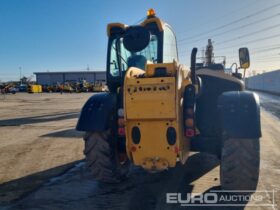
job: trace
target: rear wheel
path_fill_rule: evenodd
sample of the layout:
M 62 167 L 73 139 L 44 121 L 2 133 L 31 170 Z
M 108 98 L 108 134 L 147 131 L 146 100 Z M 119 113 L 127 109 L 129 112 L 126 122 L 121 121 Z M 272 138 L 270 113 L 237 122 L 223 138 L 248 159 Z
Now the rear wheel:
M 85 134 L 84 138 L 85 142 L 85 146 L 84 153 L 86 157 L 86 165 L 91 171 L 95 179 L 102 182 L 111 183 L 115 183 L 119 182 L 124 179 L 129 171 L 130 164 L 128 159 L 120 161 L 119 155 L 117 151 L 116 147 L 109 130 L 104 132 L 89 132 Z
M 230 138 L 225 140 L 223 145 L 221 157 L 221 165 L 220 169 L 221 187 L 225 190 L 238 190 L 243 191 L 247 190 L 252 191 L 256 190 L 258 182 L 259 173 L 260 157 L 260 150 L 259 139 L 238 139 Z

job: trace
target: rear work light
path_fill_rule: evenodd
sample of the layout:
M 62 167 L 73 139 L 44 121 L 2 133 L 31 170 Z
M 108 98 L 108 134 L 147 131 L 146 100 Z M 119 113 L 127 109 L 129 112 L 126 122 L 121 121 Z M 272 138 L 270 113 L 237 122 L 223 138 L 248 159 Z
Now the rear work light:
M 184 126 L 184 135 L 187 137 L 191 137 L 195 136 L 196 132 L 195 125 L 195 86 L 193 85 L 189 85 L 185 87 L 183 103 L 183 108 Z
M 125 123 L 124 116 L 124 112 L 123 108 L 119 108 L 121 109 L 118 109 L 118 122 L 117 120 L 118 128 L 118 135 L 121 137 L 125 137 Z

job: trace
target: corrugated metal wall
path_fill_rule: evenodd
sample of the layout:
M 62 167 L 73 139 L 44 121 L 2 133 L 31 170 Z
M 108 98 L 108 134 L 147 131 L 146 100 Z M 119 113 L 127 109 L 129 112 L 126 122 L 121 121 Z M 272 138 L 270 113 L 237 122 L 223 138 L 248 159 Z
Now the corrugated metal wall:
M 106 80 L 106 72 L 56 72 L 58 73 L 53 72 L 47 73 L 49 72 L 45 72 L 43 73 L 37 73 L 36 76 L 36 80 L 38 84 L 45 85 L 53 85 L 59 83 L 61 84 L 62 83 L 69 81 L 73 82 L 77 82 L 82 80 L 86 80 L 88 82 L 93 83 L 98 80 Z
M 52 74 L 50 75 L 49 76 L 50 80 L 48 81 L 52 84 L 56 84 L 57 82 L 55 81 L 63 81 L 63 75 L 61 74 Z
M 95 80 L 106 80 L 106 75 L 103 74 L 105 73 L 100 72 L 96 72 L 95 76 Z
M 245 80 L 245 84 L 248 89 L 264 91 L 273 93 L 280 94 L 280 70 L 276 70 L 276 71 L 269 72 L 258 75 L 251 77 L 250 77 Z
M 43 75 L 38 76 L 40 75 L 36 75 L 36 83 L 41 84 L 48 84 L 50 80 L 49 76 L 45 75 L 41 74 Z

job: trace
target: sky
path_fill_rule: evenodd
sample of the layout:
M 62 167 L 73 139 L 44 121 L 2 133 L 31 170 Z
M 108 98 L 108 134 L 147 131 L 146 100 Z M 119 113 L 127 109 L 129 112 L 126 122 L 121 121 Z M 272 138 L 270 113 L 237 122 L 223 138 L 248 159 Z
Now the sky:
M 248 74 L 280 69 L 280 0 L 236 0 L 232 1 L 220 0 L 87 0 L 0 0 L 0 81 L 15 80 L 20 78 L 20 70 L 24 76 L 31 77 L 33 72 L 48 71 L 73 71 L 90 69 L 91 70 L 105 70 L 107 41 L 106 25 L 111 22 L 122 22 L 129 25 L 134 24 L 146 16 L 146 11 L 150 8 L 154 8 L 158 16 L 171 25 L 176 33 L 178 44 L 180 62 L 189 65 L 190 54 L 192 47 L 198 47 L 200 55 L 207 42 L 207 38 L 212 38 L 214 45 L 214 52 L 216 56 L 227 56 L 227 67 L 234 62 L 238 62 L 238 47 L 248 47 L 251 55 L 251 67 Z

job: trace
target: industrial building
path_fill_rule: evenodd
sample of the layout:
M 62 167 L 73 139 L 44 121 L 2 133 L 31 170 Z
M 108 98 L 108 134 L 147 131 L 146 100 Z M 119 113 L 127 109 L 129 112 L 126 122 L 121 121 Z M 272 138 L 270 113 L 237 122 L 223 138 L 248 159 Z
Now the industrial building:
M 263 91 L 271 93 L 280 95 L 280 69 L 278 70 L 272 71 L 261 74 L 246 78 L 245 83 L 247 88 L 252 90 Z
M 66 72 L 33 72 L 36 76 L 36 80 L 37 84 L 44 85 L 48 85 L 61 84 L 67 82 L 77 82 L 81 81 L 86 80 L 87 82 L 94 83 L 98 81 L 106 81 L 106 72 L 104 71 L 70 71 Z

